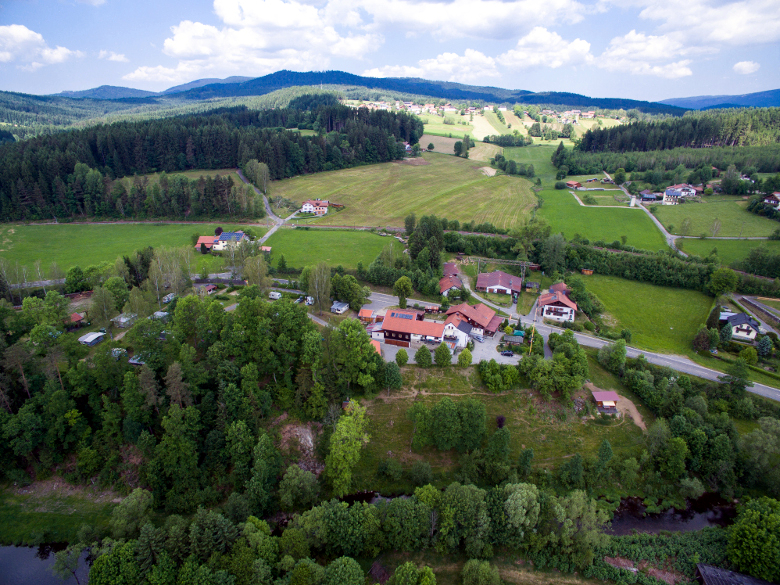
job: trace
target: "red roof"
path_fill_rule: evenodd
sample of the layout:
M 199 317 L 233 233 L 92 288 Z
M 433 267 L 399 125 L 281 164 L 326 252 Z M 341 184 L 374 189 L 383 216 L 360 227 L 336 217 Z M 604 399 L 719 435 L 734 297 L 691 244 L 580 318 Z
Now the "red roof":
M 85 318 L 84 317 L 78 313 L 74 313 L 70 315 L 70 322 L 72 323 L 76 323 L 81 321 Z
M 440 294 L 442 294 L 447 291 L 454 287 L 461 289 L 463 288 L 463 284 L 460 278 L 456 276 L 446 276 L 439 281 Z
M 304 201 L 302 205 L 309 204 L 310 204 L 315 207 L 328 207 L 329 203 L 329 201 L 325 200 L 306 200 L 308 201 Z
M 503 317 L 496 315 L 491 319 L 489 323 L 485 328 L 487 331 L 495 333 L 498 329 L 503 321 Z
M 499 270 L 488 273 L 482 273 L 477 276 L 477 289 L 485 289 L 498 286 L 503 287 L 517 293 L 521 292 L 522 278 L 512 275 Z
M 363 318 L 371 318 L 373 315 L 373 311 L 370 309 L 360 309 L 359 314 L 358 312 L 358 317 L 362 319 Z
M 496 315 L 496 312 L 482 303 L 472 306 L 464 303 L 451 307 L 447 312 L 447 316 L 458 312 L 469 321 L 478 324 L 482 329 L 487 328 L 491 321 Z
M 382 330 L 441 338 L 444 331 L 444 323 L 440 322 L 426 321 L 417 320 L 414 316 L 408 319 L 399 316 L 395 316 L 396 312 L 392 315 L 387 315 L 382 324 Z
M 569 290 L 567 284 L 562 282 L 553 285 L 549 288 L 550 292 L 561 292 L 565 293 Z
M 443 274 L 446 278 L 446 276 L 453 276 L 458 274 L 458 269 L 455 263 L 443 263 Z
M 542 307 L 553 304 L 560 303 L 576 311 L 578 310 L 577 304 L 566 296 L 565 294 L 559 293 L 547 293 L 540 295 L 537 306 Z
M 610 401 L 615 402 L 619 401 L 619 396 L 616 392 L 612 391 L 592 391 L 592 395 L 594 399 L 598 402 Z
M 372 346 L 373 346 L 377 353 L 381 355 L 381 351 L 380 342 L 377 340 L 373 340 L 372 338 L 371 342 Z
M 207 249 L 211 248 L 214 244 L 214 243 L 217 238 L 217 236 L 210 235 L 212 236 L 200 236 L 195 247 L 200 248 L 202 244 L 205 244 Z

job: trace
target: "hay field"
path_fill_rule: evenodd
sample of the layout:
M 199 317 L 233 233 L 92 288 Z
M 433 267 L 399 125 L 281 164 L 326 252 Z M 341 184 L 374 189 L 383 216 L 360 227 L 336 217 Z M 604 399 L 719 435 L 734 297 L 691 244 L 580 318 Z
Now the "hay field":
M 464 135 L 468 134 L 476 137 L 473 126 L 468 123 L 468 118 L 463 117 L 458 114 L 449 114 L 444 118 L 435 115 L 429 114 L 420 117 L 424 124 L 424 130 L 426 134 L 433 134 L 441 136 L 450 136 L 458 139 L 462 139 Z M 457 122 L 453 124 L 444 124 L 445 118 Z M 465 120 L 468 124 L 464 124 L 457 123 Z
M 721 226 L 716 236 L 747 237 L 769 237 L 779 226 L 778 222 L 765 217 L 753 214 L 745 210 L 747 202 L 738 197 L 732 196 L 712 196 L 703 198 L 701 203 L 689 203 L 671 206 L 662 206 L 658 205 L 655 214 L 669 232 L 681 236 L 680 230 L 686 217 L 691 220 L 691 226 L 688 235 L 697 236 L 705 234 L 712 237 L 712 226 L 715 219 L 719 219 Z
M 342 211 L 329 213 L 311 223 L 322 225 L 367 226 L 403 226 L 404 218 L 412 212 L 418 215 L 431 214 L 461 221 L 491 222 L 498 227 L 510 228 L 528 216 L 536 201 L 529 182 L 522 178 L 505 176 L 487 177 L 479 170 L 480 162 L 432 153 L 424 153 L 422 166 L 405 163 L 387 163 L 293 178 L 275 182 L 271 186 L 272 193 L 299 202 L 312 198 L 328 199 L 346 206 Z
M 494 135 L 499 134 L 484 115 L 475 115 L 474 120 L 470 122 L 474 127 L 472 134 L 478 140 L 483 140 L 485 136 Z

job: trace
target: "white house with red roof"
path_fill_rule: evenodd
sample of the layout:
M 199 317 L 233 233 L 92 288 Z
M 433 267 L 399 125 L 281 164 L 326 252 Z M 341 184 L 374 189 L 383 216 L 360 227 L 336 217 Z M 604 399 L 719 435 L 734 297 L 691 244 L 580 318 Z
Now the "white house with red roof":
M 455 314 L 473 326 L 472 334 L 492 336 L 495 334 L 503 320 L 496 312 L 485 305 L 481 303 L 472 306 L 465 303 L 451 307 L 447 312 L 448 317 Z
M 537 302 L 543 318 L 559 322 L 574 321 L 575 316 L 578 309 L 577 304 L 568 297 L 568 286 L 564 283 L 558 283 L 549 288 L 549 292 L 541 295 Z
M 311 213 L 317 215 L 323 215 L 327 214 L 329 205 L 329 201 L 325 200 L 308 200 L 303 202 L 301 209 L 301 213 Z
M 451 276 L 446 276 L 439 280 L 439 284 L 440 294 L 444 296 L 448 296 L 451 291 L 458 291 L 463 289 L 463 284 L 461 280 L 458 276 L 450 275 Z
M 476 290 L 490 293 L 519 295 L 522 291 L 522 278 L 497 270 L 492 272 L 479 274 L 477 278 Z
M 444 335 L 444 322 L 424 321 L 420 312 L 410 310 L 390 309 L 379 326 L 374 328 L 371 334 L 372 339 L 402 347 L 410 347 L 412 343 L 428 342 L 441 343 Z

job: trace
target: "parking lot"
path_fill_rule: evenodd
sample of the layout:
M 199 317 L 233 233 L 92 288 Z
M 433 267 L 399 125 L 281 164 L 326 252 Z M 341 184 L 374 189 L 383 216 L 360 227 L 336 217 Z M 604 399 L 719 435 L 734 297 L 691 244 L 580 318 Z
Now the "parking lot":
M 498 363 L 515 365 L 519 362 L 520 356 L 516 355 L 511 357 L 502 356 L 497 350 L 498 342 L 500 338 L 500 333 L 493 338 L 485 337 L 483 344 L 475 340 L 472 355 L 472 364 L 476 364 L 483 360 L 495 359 Z M 393 361 L 400 347 L 385 343 L 381 343 L 382 354 L 386 362 Z M 415 349 L 405 348 L 409 357 L 409 363 L 415 363 L 414 358 Z M 452 358 L 452 363 L 457 363 L 457 353 Z M 429 345 L 430 348 L 435 349 L 436 345 Z

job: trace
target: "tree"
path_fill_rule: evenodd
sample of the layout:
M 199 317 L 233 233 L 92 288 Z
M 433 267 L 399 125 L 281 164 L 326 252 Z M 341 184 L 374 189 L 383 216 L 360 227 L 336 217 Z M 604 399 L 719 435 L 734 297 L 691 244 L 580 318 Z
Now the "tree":
M 367 433 L 368 421 L 366 417 L 366 409 L 354 401 L 350 401 L 347 412 L 341 416 L 330 439 L 330 451 L 326 458 L 326 473 L 331 482 L 334 495 L 339 498 L 349 493 L 352 477 L 352 471 L 360 458 L 360 451 L 370 438 Z
M 454 155 L 460 157 L 463 153 L 464 149 L 463 148 L 463 142 L 459 141 L 456 141 L 454 145 Z
M 434 150 L 435 146 L 433 143 L 429 143 L 427 147 L 428 150 L 430 151 Z
M 622 185 L 626 180 L 626 173 L 625 169 L 621 168 L 618 168 L 615 172 L 613 177 L 616 184 L 618 185 Z
M 713 272 L 707 287 L 711 294 L 715 297 L 735 291 L 738 283 L 738 274 L 729 268 L 719 268 Z
M 407 237 L 412 235 L 415 230 L 416 226 L 416 217 L 414 213 L 412 213 L 406 217 L 404 221 L 405 226 L 405 230 Z
M 360 322 L 355 319 L 348 319 L 341 322 L 334 334 L 336 342 L 335 362 L 339 367 L 339 379 L 346 384 L 348 393 L 351 389 L 351 384 L 356 383 L 364 389 L 368 388 L 375 382 L 374 374 L 377 370 L 381 361 L 372 344 L 370 338 Z
M 314 305 L 318 310 L 321 315 L 323 308 L 328 305 L 330 301 L 331 283 L 331 270 L 325 262 L 319 262 L 312 270 L 309 279 L 309 284 L 308 293 L 314 300 Z
M 402 367 L 406 365 L 408 361 L 408 355 L 407 351 L 403 348 L 399 348 L 396 354 L 395 360 L 398 366 Z
M 126 283 L 124 279 L 118 276 L 114 276 L 106 280 L 103 287 L 111 292 L 115 300 L 115 308 L 120 311 L 128 300 L 129 296 L 129 291 Z
M 668 478 L 674 480 L 678 479 L 685 471 L 685 460 L 689 453 L 687 445 L 685 441 L 682 437 L 675 437 L 668 440 L 661 459 L 661 472 Z
M 403 382 L 399 366 L 396 362 L 388 362 L 385 367 L 385 386 L 389 396 L 391 390 L 399 390 L 402 388 Z
M 618 374 L 622 374 L 625 365 L 626 357 L 626 342 L 623 338 L 611 344 L 599 348 L 598 357 L 599 362 L 607 369 L 611 372 Z
M 349 557 L 340 557 L 328 565 L 325 570 L 325 577 L 322 583 L 324 585 L 363 585 L 365 581 L 365 576 L 359 564 L 353 559 Z
M 566 243 L 564 237 L 560 234 L 554 234 L 545 239 L 542 245 L 541 259 L 541 263 L 546 273 L 550 275 L 555 272 L 559 272 L 563 269 L 565 260 Z
M 108 289 L 101 287 L 97 287 L 94 291 L 91 299 L 90 316 L 97 324 L 104 325 L 108 323 L 112 317 L 117 314 L 117 305 L 115 297 Z
M 462 581 L 463 585 L 501 585 L 502 582 L 497 568 L 486 561 L 482 561 L 475 559 L 470 559 L 464 566 L 462 572 Z
M 721 343 L 728 343 L 732 338 L 733 332 L 733 328 L 730 323 L 726 323 L 721 330 L 719 335 Z
M 437 366 L 442 367 L 451 365 L 452 356 L 449 347 L 445 343 L 441 343 L 435 350 L 435 361 Z
M 165 377 L 166 391 L 171 404 L 176 404 L 182 408 L 192 405 L 192 397 L 189 390 L 189 386 L 183 379 L 181 363 L 175 362 L 169 367 Z
M 766 497 L 751 500 L 741 508 L 734 524 L 730 529 L 727 553 L 729 561 L 736 570 L 770 582 L 780 582 L 780 502 Z
M 424 345 L 418 349 L 415 354 L 415 360 L 416 364 L 420 367 L 427 368 L 432 366 L 433 362 L 431 357 L 430 350 Z
M 770 355 L 773 348 L 773 344 L 771 338 L 768 336 L 763 336 L 759 341 L 756 348 L 758 355 L 762 357 L 766 357 Z
M 290 465 L 287 470 L 279 486 L 279 496 L 282 509 L 286 511 L 292 511 L 296 509 L 308 509 L 315 505 L 319 499 L 319 485 L 316 477 L 312 472 L 303 470 L 297 465 Z
M 718 380 L 728 385 L 731 390 L 733 395 L 737 397 L 744 395 L 747 386 L 751 384 L 748 380 L 748 370 L 747 363 L 743 357 L 739 357 L 726 367 L 726 375 L 718 377 Z
M 740 351 L 739 356 L 741 358 L 749 365 L 756 365 L 758 361 L 758 357 L 756 349 L 752 347 L 747 347 Z
M 402 308 L 406 308 L 406 299 L 413 294 L 413 288 L 411 280 L 406 276 L 401 276 L 394 284 L 393 289 L 393 293 L 399 297 L 399 306 Z
M 700 352 L 708 351 L 710 348 L 710 339 L 709 332 L 706 327 L 702 325 L 697 332 L 694 338 L 693 343 L 693 347 L 695 351 Z
M 472 355 L 468 348 L 464 348 L 461 352 L 458 357 L 458 365 L 463 368 L 470 366 L 472 362 Z
M 114 538 L 133 538 L 139 531 L 141 526 L 146 522 L 151 511 L 151 506 L 153 501 L 153 497 L 151 492 L 140 488 L 136 488 L 114 508 L 110 521 L 111 531 Z

